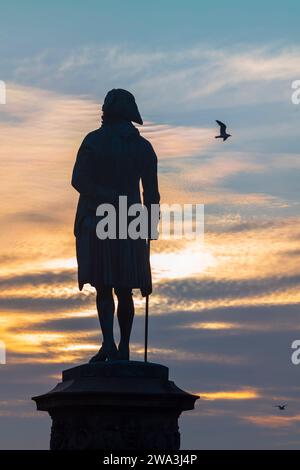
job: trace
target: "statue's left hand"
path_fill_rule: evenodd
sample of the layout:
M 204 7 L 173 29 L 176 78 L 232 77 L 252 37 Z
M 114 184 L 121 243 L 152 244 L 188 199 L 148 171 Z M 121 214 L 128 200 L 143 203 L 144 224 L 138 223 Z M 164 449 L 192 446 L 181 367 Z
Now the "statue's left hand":
M 152 287 L 143 287 L 145 288 L 141 288 L 141 293 L 143 297 L 145 297 L 152 294 Z

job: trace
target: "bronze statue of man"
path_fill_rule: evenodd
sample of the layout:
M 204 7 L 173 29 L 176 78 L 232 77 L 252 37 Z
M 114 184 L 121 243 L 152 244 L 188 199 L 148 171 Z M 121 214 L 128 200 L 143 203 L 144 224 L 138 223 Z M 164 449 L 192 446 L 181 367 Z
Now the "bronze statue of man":
M 106 96 L 102 109 L 103 113 L 101 127 L 89 133 L 84 139 L 79 149 L 72 177 L 72 186 L 80 193 L 75 222 L 74 232 L 76 239 L 76 247 L 79 289 L 82 290 L 84 284 L 88 283 L 95 287 L 97 308 L 103 339 L 102 345 L 98 353 L 91 358 L 90 362 L 120 359 L 129 360 L 129 344 L 134 314 L 134 305 L 132 297 L 132 289 L 136 288 L 140 289 L 143 297 L 152 293 L 152 283 L 147 240 L 141 237 L 136 239 L 128 237 L 122 238 L 117 234 L 116 238 L 99 238 L 96 233 L 96 226 L 99 218 L 96 214 L 97 207 L 101 204 L 112 204 L 115 208 L 118 220 L 119 196 L 127 196 L 127 206 L 141 202 L 140 181 L 142 182 L 143 202 L 149 213 L 152 204 L 159 204 L 160 199 L 157 176 L 157 157 L 150 142 L 141 136 L 138 130 L 131 122 L 143 124 L 134 96 L 128 91 L 121 89 L 112 89 Z M 113 327 L 115 307 L 113 289 L 118 299 L 117 315 L 120 329 L 120 342 L 117 349 L 114 339 Z M 147 234 L 148 239 L 152 238 L 150 225 Z

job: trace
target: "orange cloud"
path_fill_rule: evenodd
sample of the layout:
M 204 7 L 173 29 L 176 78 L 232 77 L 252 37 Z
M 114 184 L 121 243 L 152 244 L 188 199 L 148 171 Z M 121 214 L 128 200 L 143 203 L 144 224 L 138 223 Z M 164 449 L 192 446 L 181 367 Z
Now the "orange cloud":
M 258 390 L 254 389 L 242 389 L 240 390 L 227 391 L 209 392 L 200 392 L 201 399 L 206 400 L 213 400 L 211 401 L 220 400 L 247 400 L 256 399 L 260 397 L 260 394 Z
M 257 426 L 264 427 L 275 428 L 273 429 L 282 428 L 287 428 L 292 426 L 300 421 L 300 414 L 292 416 L 281 416 L 267 415 L 257 416 L 253 415 L 247 416 L 243 416 L 242 419 L 248 422 Z

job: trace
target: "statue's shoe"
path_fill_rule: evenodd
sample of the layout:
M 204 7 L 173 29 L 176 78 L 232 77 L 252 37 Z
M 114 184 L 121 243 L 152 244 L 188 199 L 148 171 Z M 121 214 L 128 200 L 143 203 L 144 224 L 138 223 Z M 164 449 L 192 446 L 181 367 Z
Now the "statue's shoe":
M 126 360 L 128 361 L 130 356 L 129 345 L 122 345 L 120 342 L 118 349 L 118 359 L 121 360 Z
M 89 363 L 101 362 L 113 360 L 117 360 L 118 358 L 118 350 L 116 346 L 117 345 L 110 346 L 108 349 L 106 346 L 102 345 L 97 354 L 92 357 L 89 361 Z

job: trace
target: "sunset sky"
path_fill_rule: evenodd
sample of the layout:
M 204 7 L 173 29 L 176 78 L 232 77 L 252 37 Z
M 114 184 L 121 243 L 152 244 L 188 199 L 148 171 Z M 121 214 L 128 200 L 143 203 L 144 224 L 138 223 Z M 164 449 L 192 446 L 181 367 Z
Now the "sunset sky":
M 93 289 L 86 286 L 83 292 L 78 292 L 73 225 L 78 195 L 69 183 L 77 151 L 85 134 L 99 126 L 104 95 L 112 88 L 126 88 L 134 94 L 145 124 L 138 127 L 142 135 L 150 140 L 158 156 L 161 199 L 166 203 L 196 203 L 205 205 L 205 242 L 161 240 L 152 244 L 154 290 L 150 303 L 149 360 L 169 366 L 171 379 L 180 387 L 202 396 L 194 410 L 181 416 L 182 449 L 300 448 L 300 368 L 291 363 L 291 343 L 300 336 L 300 165 L 299 145 L 300 105 L 292 104 L 292 82 L 300 78 L 299 1 L 263 2 L 170 0 L 60 1 L 12 1 L 1 4 L 0 52 L 1 62 L 0 80 L 6 81 L 7 103 L 0 106 L 1 243 L 0 248 L 0 339 L 6 343 L 7 365 L 0 365 L 0 449 L 48 449 L 50 420 L 46 413 L 37 412 L 30 397 L 46 392 L 59 381 L 62 370 L 87 361 L 99 348 L 100 337 Z M 137 311 L 132 338 L 132 359 L 143 360 L 144 299 L 135 291 Z M 224 143 L 214 138 L 218 131 L 215 118 L 227 122 L 232 137 Z M 289 405 L 283 413 L 273 406 L 284 401 Z

